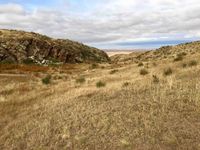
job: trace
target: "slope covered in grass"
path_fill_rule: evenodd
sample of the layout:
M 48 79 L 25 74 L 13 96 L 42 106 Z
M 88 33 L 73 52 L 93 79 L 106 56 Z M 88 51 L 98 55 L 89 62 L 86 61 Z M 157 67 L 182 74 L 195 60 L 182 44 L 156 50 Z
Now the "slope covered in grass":
M 135 63 L 127 65 L 98 65 L 94 68 L 87 64 L 64 66 L 49 68 L 47 73 L 52 75 L 50 84 L 46 85 L 40 81 L 47 75 L 43 72 L 28 72 L 17 68 L 14 72 L 22 72 L 28 76 L 27 78 L 21 77 L 16 78 L 5 76 L 0 78 L 1 85 L 0 90 L 0 148 L 3 149 L 199 149 L 200 127 L 200 122 L 199 118 L 200 114 L 200 79 L 199 75 L 200 71 L 198 52 L 196 55 L 186 55 L 182 61 L 162 60 L 148 62 L 144 62 L 143 66 L 139 66 Z M 101 80 L 106 86 L 99 88 L 95 85 Z M 141 68 L 145 68 L 148 72 L 145 76 L 140 74 Z M 171 73 L 165 76 L 165 70 L 171 68 Z M 84 82 L 80 83 L 76 81 L 81 78 L 84 78 Z M 189 65 L 193 60 L 197 61 L 195 65 Z M 118 70 L 111 74 L 112 70 Z M 185 68 L 182 64 L 186 64 Z

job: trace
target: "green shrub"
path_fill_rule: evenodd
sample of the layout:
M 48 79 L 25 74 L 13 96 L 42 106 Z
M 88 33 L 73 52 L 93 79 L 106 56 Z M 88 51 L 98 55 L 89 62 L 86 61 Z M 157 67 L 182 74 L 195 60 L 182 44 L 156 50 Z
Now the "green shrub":
M 98 81 L 96 84 L 97 89 L 98 88 L 105 87 L 106 85 L 106 83 L 101 81 Z
M 85 78 L 83 77 L 78 77 L 80 78 L 76 79 L 76 83 L 82 84 L 86 82 Z
M 111 69 L 110 74 L 114 74 L 120 70 L 114 69 L 116 70 L 112 70 Z
M 35 64 L 34 60 L 30 58 L 26 58 L 28 59 L 23 60 L 23 63 L 29 65 Z
M 192 60 L 188 62 L 188 66 L 190 67 L 195 66 L 197 66 L 198 62 L 196 60 Z
M 46 84 L 50 84 L 51 80 L 51 75 L 47 75 L 46 77 L 42 79 L 42 83 L 48 85 Z
M 149 73 L 147 69 L 144 68 L 140 70 L 140 75 L 147 75 Z
M 12 60 L 4 60 L 0 62 L 0 64 L 12 64 L 16 63 Z
M 170 67 L 165 69 L 164 68 L 163 75 L 168 76 L 172 74 L 173 72 L 173 71 Z
M 99 67 L 99 65 L 95 63 L 96 64 L 92 64 L 89 68 L 90 69 L 95 69 Z

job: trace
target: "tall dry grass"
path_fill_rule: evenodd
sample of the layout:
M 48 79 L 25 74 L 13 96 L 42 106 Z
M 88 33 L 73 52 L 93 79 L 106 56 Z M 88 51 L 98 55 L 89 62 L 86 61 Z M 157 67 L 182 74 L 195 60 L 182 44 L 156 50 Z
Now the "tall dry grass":
M 102 69 L 87 70 L 88 66 L 82 66 L 82 71 L 77 74 L 68 74 L 63 70 L 63 75 L 68 75 L 69 78 L 53 82 L 48 86 L 43 85 L 40 81 L 39 77 L 31 77 L 36 79 L 31 80 L 27 79 L 22 83 L 21 80 L 11 83 L 5 76 L 5 79 L 0 78 L 0 83 L 5 86 L 0 86 L 0 97 L 5 98 L 0 103 L 0 149 L 97 149 L 200 149 L 200 140 L 200 122 L 199 118 L 200 114 L 200 82 L 199 78 L 200 68 L 198 65 L 194 67 L 181 68 L 179 62 L 173 63 L 159 62 L 157 66 L 152 66 L 148 68 L 149 73 L 145 76 L 140 75 L 137 64 L 132 64 L 114 68 L 109 66 Z M 163 76 L 163 69 L 168 67 L 173 67 L 173 74 L 170 76 Z M 77 86 L 76 79 L 82 75 L 84 75 L 86 82 Z M 96 88 L 96 82 L 103 81 L 107 84 L 104 88 Z M 160 79 L 156 84 L 153 80 L 153 75 L 155 75 Z M 115 74 L 109 74 L 114 69 L 119 71 Z M 125 87 L 123 83 L 128 83 Z

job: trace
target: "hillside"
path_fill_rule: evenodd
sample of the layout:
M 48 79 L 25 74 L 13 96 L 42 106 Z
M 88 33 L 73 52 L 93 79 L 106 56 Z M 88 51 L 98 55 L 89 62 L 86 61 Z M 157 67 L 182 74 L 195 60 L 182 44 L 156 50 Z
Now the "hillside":
M 158 150 L 169 150 L 173 149 L 188 150 L 198 150 L 200 147 L 200 118 L 200 91 L 200 54 L 197 47 L 192 47 L 199 42 L 195 42 L 190 44 L 186 44 L 170 47 L 170 49 L 165 51 L 162 48 L 155 52 L 155 51 L 139 54 L 132 54 L 138 62 L 132 61 L 126 62 L 120 64 L 116 63 L 108 64 L 104 63 L 100 64 L 66 64 L 55 66 L 26 65 L 10 64 L 0 64 L 0 149 L 4 150 L 39 149 L 49 149 L 90 150 L 94 149 L 99 150 L 149 150 L 153 149 Z M 183 58 L 175 61 L 173 56 L 178 54 Z M 146 56 L 152 56 L 147 60 Z M 182 49 L 177 50 L 181 45 Z M 140 59 L 136 57 L 140 55 Z
M 174 60 L 181 59 L 186 55 L 192 55 L 198 53 L 200 53 L 200 41 L 195 41 L 195 42 L 179 44 L 180 45 L 170 46 L 165 46 L 158 49 L 144 52 L 139 53 L 135 52 L 125 55 L 120 55 L 112 56 L 111 59 L 113 62 L 118 63 L 129 63 L 145 61 L 160 60 L 169 59 Z
M 37 63 L 41 64 L 58 63 L 71 63 L 94 62 L 108 62 L 109 58 L 106 53 L 95 48 L 90 47 L 80 43 L 68 40 L 55 39 L 45 36 L 39 34 L 21 31 L 11 30 L 0 30 L 0 62 L 11 63 Z

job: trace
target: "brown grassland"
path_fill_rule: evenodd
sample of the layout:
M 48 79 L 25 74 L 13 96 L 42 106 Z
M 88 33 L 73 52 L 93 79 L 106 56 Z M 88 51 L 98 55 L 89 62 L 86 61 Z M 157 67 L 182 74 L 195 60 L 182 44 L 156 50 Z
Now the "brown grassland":
M 187 149 L 196 150 L 200 149 L 200 76 L 199 54 L 186 55 L 182 61 L 173 61 L 173 59 L 167 59 L 151 61 L 147 62 L 143 61 L 144 66 L 138 66 L 138 63 L 123 64 L 119 65 L 113 64 L 101 64 L 97 65 L 83 64 L 79 64 L 47 67 L 23 65 L 0 64 L 0 149 L 11 150 L 34 149 L 32 150 L 67 149 L 73 150 L 82 149 L 86 149 L 91 150 L 95 149 L 104 150 L 139 149 L 137 150 L 150 149 Z M 50 84 L 43 84 L 41 80 L 48 74 L 51 75 Z M 146 73 L 141 75 L 141 69 L 146 69 Z M 96 85 L 100 80 L 101 86 Z

